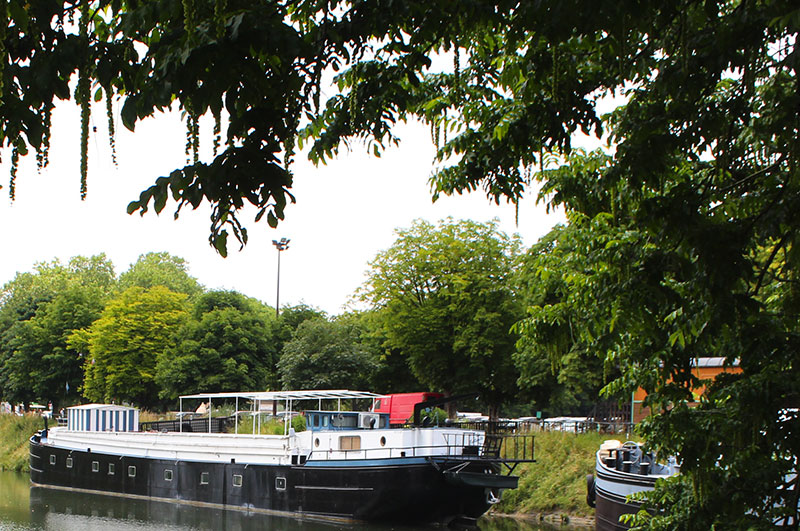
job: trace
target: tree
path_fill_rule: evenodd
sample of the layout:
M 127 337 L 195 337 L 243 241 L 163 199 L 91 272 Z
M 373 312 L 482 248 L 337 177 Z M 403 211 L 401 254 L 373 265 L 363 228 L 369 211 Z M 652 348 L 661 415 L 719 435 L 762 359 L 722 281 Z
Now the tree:
M 75 330 L 89 326 L 100 314 L 115 283 L 113 266 L 103 254 L 88 258 L 74 257 L 64 266 L 59 261 L 37 264 L 34 273 L 18 274 L 14 280 L 4 286 L 0 316 L 4 331 L 0 337 L 0 388 L 4 397 L 11 401 L 28 403 L 33 400 L 52 402 L 55 408 L 62 400 L 73 401 L 78 398 L 78 390 L 83 379 L 82 367 L 83 363 L 82 353 L 67 346 L 67 337 Z
M 204 392 L 249 391 L 274 389 L 277 383 L 276 368 L 278 354 L 275 348 L 274 329 L 274 317 L 267 307 L 255 300 L 235 292 L 213 291 L 200 295 L 194 306 L 191 319 L 186 321 L 176 335 L 173 343 L 157 356 L 155 381 L 160 388 L 160 398 L 173 400 L 180 395 Z
M 157 357 L 171 345 L 173 336 L 188 317 L 186 294 L 172 292 L 161 285 L 146 290 L 138 287 L 129 288 L 108 302 L 99 319 L 86 329 L 74 332 L 68 339 L 68 344 L 72 349 L 89 353 L 85 363 L 85 374 L 82 392 L 87 399 L 96 402 L 130 402 L 146 408 L 158 405 L 158 389 L 155 381 Z
M 369 348 L 362 341 L 363 330 L 354 319 L 347 316 L 331 321 L 320 318 L 305 319 L 298 327 L 293 339 L 285 344 L 278 366 L 282 387 L 286 389 L 362 389 L 368 387 L 371 379 L 379 364 L 377 353 Z
M 491 413 L 496 417 L 500 405 L 515 394 L 517 374 L 512 358 L 516 337 L 509 329 L 522 315 L 522 310 L 514 299 L 509 278 L 520 243 L 497 230 L 496 223 L 481 224 L 473 222 L 446 220 L 437 226 L 417 220 L 410 229 L 398 230 L 397 240 L 389 249 L 379 254 L 372 263 L 363 295 L 366 300 L 382 310 L 387 346 L 401 351 L 414 374 L 428 389 L 449 394 L 478 391 L 491 407 Z
M 136 263 L 132 264 L 128 270 L 120 275 L 119 284 L 123 290 L 135 286 L 147 289 L 157 286 L 163 286 L 177 293 L 184 293 L 190 297 L 195 296 L 202 292 L 203 288 L 196 279 L 188 274 L 188 266 L 184 259 L 169 254 L 165 252 L 152 252 L 140 255 Z
M 585 307 L 581 286 L 576 279 L 585 274 L 590 266 L 583 256 L 584 244 L 580 239 L 579 222 L 573 217 L 567 226 L 558 225 L 527 251 L 515 275 L 515 281 L 521 285 L 516 289 L 532 317 L 517 324 L 516 329 L 522 334 L 514 359 L 520 371 L 519 385 L 531 394 L 540 408 L 564 414 L 570 411 L 585 411 L 597 403 L 601 387 L 619 375 L 612 364 L 607 365 L 588 342 L 582 341 L 573 333 L 583 319 L 590 318 L 593 310 Z M 615 398 L 628 398 L 630 394 Z

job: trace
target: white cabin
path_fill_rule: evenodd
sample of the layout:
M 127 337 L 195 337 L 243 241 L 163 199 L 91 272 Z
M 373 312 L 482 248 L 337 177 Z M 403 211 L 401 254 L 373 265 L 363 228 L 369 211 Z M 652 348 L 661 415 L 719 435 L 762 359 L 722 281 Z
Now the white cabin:
M 71 431 L 114 432 L 134 432 L 139 430 L 139 410 L 135 408 L 110 404 L 87 404 L 67 408 L 67 429 Z

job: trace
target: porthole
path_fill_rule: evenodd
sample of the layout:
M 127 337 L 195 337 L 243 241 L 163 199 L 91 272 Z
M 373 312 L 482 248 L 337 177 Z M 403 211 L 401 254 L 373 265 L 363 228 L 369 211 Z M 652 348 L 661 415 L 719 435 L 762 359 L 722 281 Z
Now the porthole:
M 234 474 L 233 477 L 233 486 L 236 487 L 242 487 L 243 481 L 243 477 L 242 475 Z
M 380 440 L 380 444 L 382 447 L 386 445 L 386 440 L 385 436 L 382 436 Z
M 320 442 L 319 438 L 316 438 L 314 443 L 315 445 L 315 447 L 319 447 Z
M 201 485 L 205 485 L 209 484 L 209 476 L 210 478 L 209 472 L 202 472 L 201 475 L 200 479 L 200 483 Z
M 73 460 L 71 457 L 67 457 L 69 458 L 66 458 L 66 467 L 71 469 L 72 467 L 73 469 Z
M 164 480 L 167 481 L 172 481 L 173 479 L 173 471 L 170 469 L 165 469 L 164 472 Z
M 276 490 L 286 490 L 286 479 L 282 477 L 278 477 L 276 478 L 276 482 L 275 484 Z
M 115 475 L 115 464 L 113 463 L 109 463 L 108 466 L 108 475 Z
M 132 477 L 130 478 L 136 477 L 136 467 L 134 466 L 128 466 L 128 477 Z
M 56 463 L 56 456 L 53 454 L 52 453 L 49 457 L 49 462 L 51 465 L 55 465 Z
M 93 473 L 94 472 L 99 472 L 99 462 L 97 461 L 92 461 L 91 468 Z

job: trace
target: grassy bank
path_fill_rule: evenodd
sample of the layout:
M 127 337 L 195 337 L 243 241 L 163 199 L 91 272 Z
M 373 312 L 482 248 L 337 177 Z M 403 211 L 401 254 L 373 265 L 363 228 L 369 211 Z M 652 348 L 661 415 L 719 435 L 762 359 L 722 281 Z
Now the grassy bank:
M 594 456 L 602 441 L 612 438 L 625 438 L 599 433 L 576 434 L 559 432 L 540 432 L 535 434 L 535 455 L 537 462 L 520 465 L 513 473 L 520 476 L 519 488 L 513 490 L 505 491 L 501 502 L 495 508 L 495 513 L 516 514 L 531 514 L 544 515 L 556 513 L 562 515 L 584 517 L 593 516 L 594 512 L 586 503 L 586 475 L 594 472 Z
M 29 448 L 28 441 L 35 431 L 44 427 L 43 420 L 39 415 L 26 415 L 21 417 L 9 414 L 0 414 L 0 470 L 9 470 L 21 472 L 27 472 L 29 468 Z

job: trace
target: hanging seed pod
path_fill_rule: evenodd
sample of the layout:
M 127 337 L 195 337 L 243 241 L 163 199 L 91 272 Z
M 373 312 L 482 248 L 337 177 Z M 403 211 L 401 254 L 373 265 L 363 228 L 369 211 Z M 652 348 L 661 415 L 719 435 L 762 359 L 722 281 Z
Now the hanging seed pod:
M 11 164 L 9 186 L 9 196 L 12 203 L 15 199 L 15 184 L 19 161 L 19 151 L 18 144 L 20 141 L 18 138 L 14 143 L 12 149 Z
M 115 128 L 112 104 L 112 96 L 113 92 L 109 86 L 108 88 L 104 89 L 106 98 L 106 111 L 108 126 L 108 138 L 111 151 L 112 162 L 115 167 L 118 166 L 116 153 L 115 132 Z
M 216 157 L 218 153 L 219 148 L 221 144 L 221 117 L 219 111 L 213 114 L 214 118 L 213 141 L 213 156 Z
M 90 93 L 89 64 L 83 64 L 79 69 L 79 75 L 78 84 L 76 88 L 76 98 L 81 110 L 80 141 L 80 165 L 81 185 L 80 192 L 82 201 L 86 199 L 87 191 L 88 157 L 89 124 L 91 111 L 89 91 Z M 88 43 L 89 7 L 89 1 L 81 2 L 80 10 L 81 14 L 79 25 L 79 35 L 82 43 Z
M 7 17 L 7 0 L 0 0 L 0 104 L 3 100 L 4 90 L 4 68 L 6 60 L 6 50 L 5 46 L 6 30 L 8 22 Z
M 190 38 L 193 37 L 196 26 L 196 11 L 197 7 L 194 0 L 182 0 L 184 15 L 184 30 Z
M 215 0 L 215 17 L 216 33 L 217 39 L 221 39 L 225 34 L 225 11 L 227 7 L 227 0 Z
M 196 164 L 199 162 L 199 118 L 195 114 L 192 121 L 192 141 L 193 163 Z

